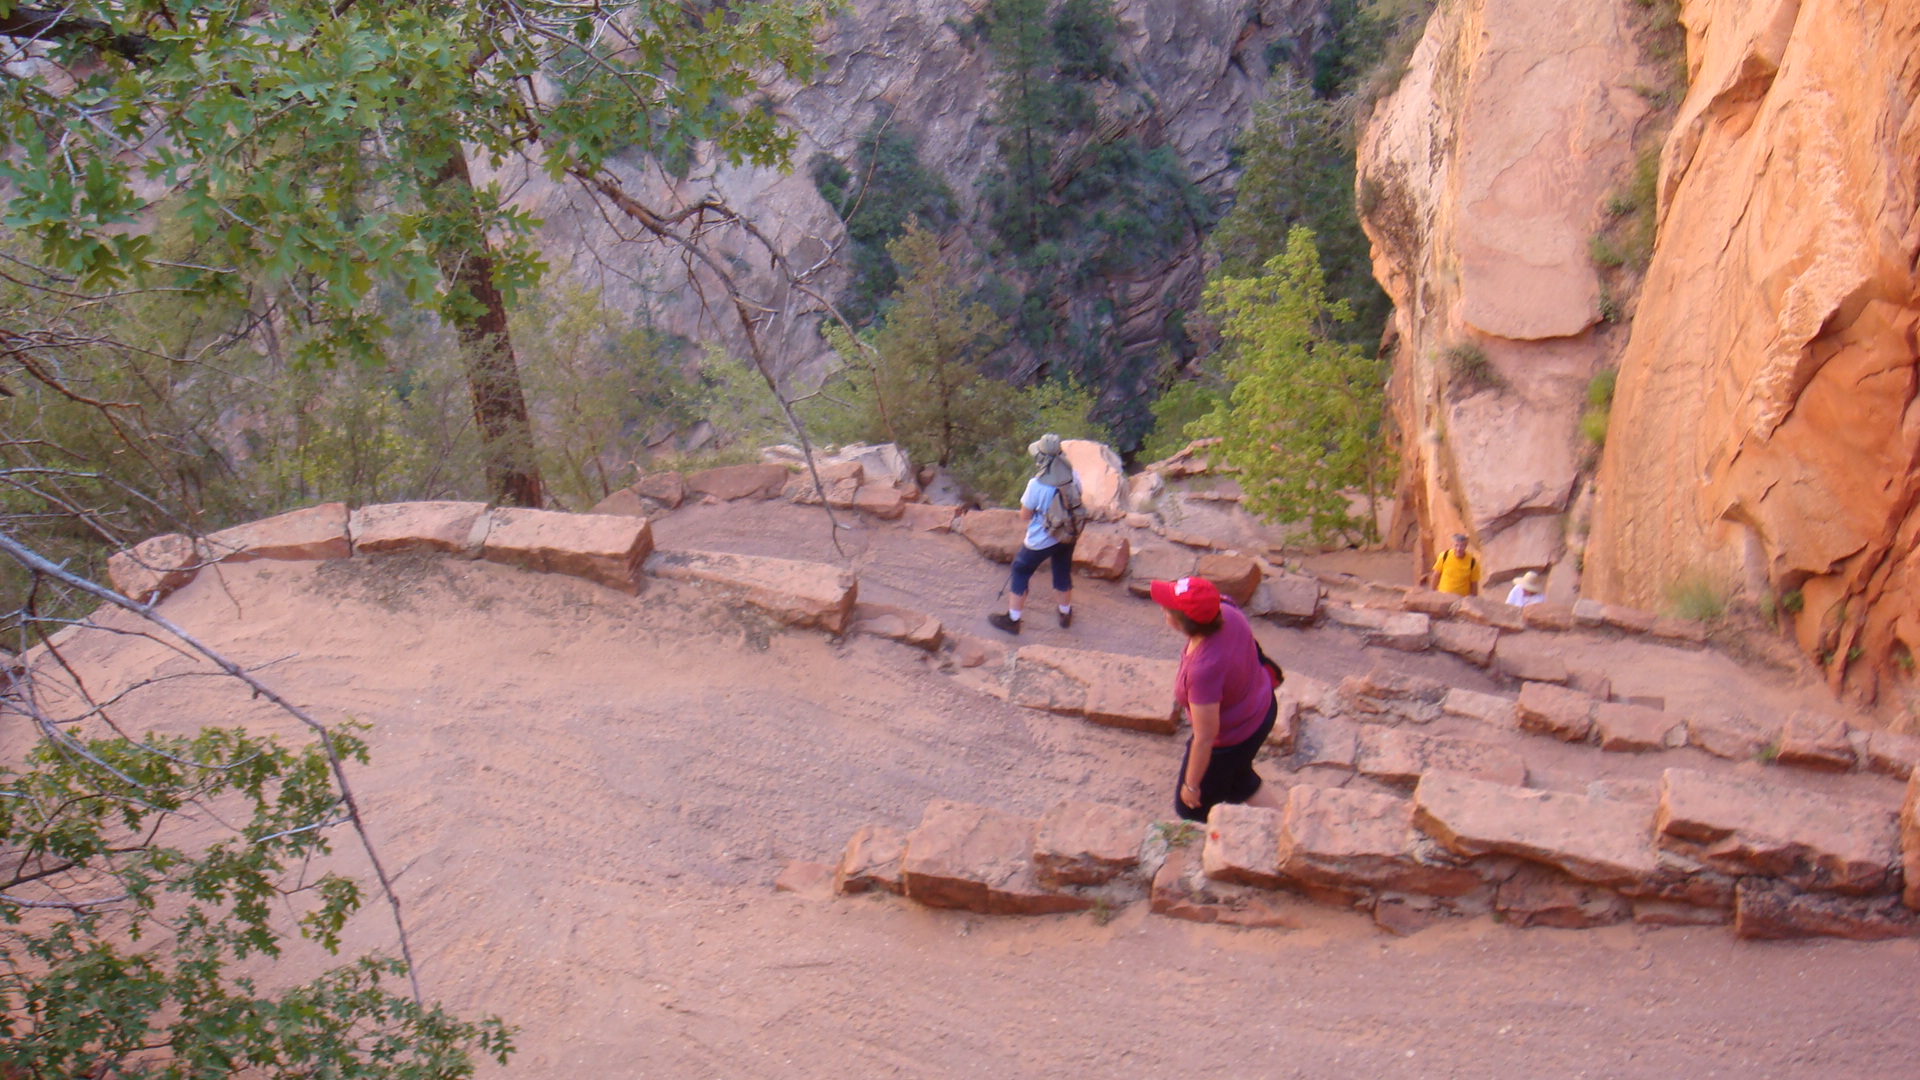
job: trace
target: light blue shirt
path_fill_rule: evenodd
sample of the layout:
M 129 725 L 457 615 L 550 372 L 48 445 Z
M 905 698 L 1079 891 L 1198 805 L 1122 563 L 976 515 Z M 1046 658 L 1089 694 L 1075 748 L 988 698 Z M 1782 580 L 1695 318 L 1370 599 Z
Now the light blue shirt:
M 1028 524 L 1024 545 L 1029 549 L 1042 550 L 1053 546 L 1057 543 L 1047 531 L 1044 518 L 1046 509 L 1057 495 L 1058 488 L 1042 483 L 1037 477 L 1030 479 L 1021 499 L 1021 506 L 1034 512 Z

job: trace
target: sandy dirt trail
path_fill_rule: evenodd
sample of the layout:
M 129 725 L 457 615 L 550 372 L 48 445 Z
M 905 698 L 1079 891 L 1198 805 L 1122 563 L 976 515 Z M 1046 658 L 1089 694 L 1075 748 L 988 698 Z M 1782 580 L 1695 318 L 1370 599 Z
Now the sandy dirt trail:
M 905 645 L 781 630 L 697 587 L 655 582 L 636 600 L 578 581 L 451 559 L 402 556 L 328 564 L 248 563 L 208 573 L 166 602 L 165 612 L 247 662 L 324 718 L 369 722 L 373 761 L 355 780 L 404 899 L 427 991 L 464 1014 L 498 1013 L 519 1027 L 519 1052 L 500 1074 L 532 1077 L 991 1076 L 1859 1078 L 1913 1076 L 1920 1046 L 1920 943 L 1744 944 L 1724 929 L 1517 930 L 1482 919 L 1390 939 L 1362 917 L 1316 908 L 1300 930 L 1236 930 L 1151 917 L 1137 904 L 1103 926 L 1089 915 L 1012 919 L 931 910 L 894 898 L 811 901 L 770 887 L 786 859 L 831 860 L 853 830 L 869 821 L 911 827 L 930 798 L 949 797 L 1034 814 L 1064 796 L 1162 808 L 1178 742 L 1022 710 L 968 690 Z M 868 532 L 862 593 L 903 600 L 917 563 L 929 606 L 965 613 L 991 603 L 1002 573 L 967 552 L 914 541 L 913 559 Z M 122 722 L 181 730 L 209 722 L 280 723 L 220 680 L 185 678 L 143 689 L 118 713 Z M 152 643 L 90 631 L 69 650 L 98 692 L 194 664 Z M 1115 648 L 1172 654 L 1148 607 L 1103 584 L 1083 590 L 1084 632 Z M 1370 661 L 1336 635 L 1295 655 L 1312 666 L 1365 668 Z M 390 947 L 390 923 L 371 906 L 353 925 L 349 947 Z M 751 547 L 747 525 L 714 515 L 711 546 Z M 663 541 L 688 539 L 699 520 L 662 527 Z M 343 837 L 341 867 L 358 865 Z

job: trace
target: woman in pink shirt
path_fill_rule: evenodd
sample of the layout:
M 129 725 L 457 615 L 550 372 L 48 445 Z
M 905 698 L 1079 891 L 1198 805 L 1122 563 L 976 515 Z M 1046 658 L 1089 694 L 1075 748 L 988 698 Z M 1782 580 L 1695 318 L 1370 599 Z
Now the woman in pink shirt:
M 1183 820 L 1205 821 L 1211 808 L 1220 802 L 1241 803 L 1281 810 L 1282 802 L 1253 769 L 1253 760 L 1274 726 L 1278 710 L 1273 677 L 1261 662 L 1259 648 L 1246 617 L 1232 602 L 1224 602 L 1214 584 L 1202 578 L 1189 577 L 1173 581 L 1152 581 L 1150 596 L 1166 610 L 1168 625 L 1187 636 L 1174 689 L 1176 699 L 1187 714 L 1193 733 L 1182 762 L 1174 809 Z

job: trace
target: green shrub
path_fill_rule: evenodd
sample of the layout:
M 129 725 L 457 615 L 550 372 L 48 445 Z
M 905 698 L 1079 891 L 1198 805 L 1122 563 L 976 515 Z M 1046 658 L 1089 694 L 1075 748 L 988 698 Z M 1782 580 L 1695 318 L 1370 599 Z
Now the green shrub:
M 1448 387 L 1452 397 L 1461 398 L 1486 390 L 1502 392 L 1509 388 L 1506 381 L 1493 366 L 1483 348 L 1472 342 L 1461 342 L 1448 347 L 1443 354 L 1449 375 Z
M 1585 395 L 1588 405 L 1599 408 L 1610 408 L 1613 401 L 1617 379 L 1617 369 L 1606 369 L 1597 373 L 1590 379 Z
M 1790 615 L 1798 615 L 1804 608 L 1804 596 L 1801 590 L 1793 589 L 1782 594 L 1780 598 L 1780 609 Z
M 1691 571 L 1681 575 L 1665 589 L 1668 613 L 1680 618 L 1705 622 L 1716 621 L 1724 615 L 1731 591 L 1722 583 L 1706 572 Z
M 1605 270 L 1615 270 L 1624 266 L 1628 260 L 1626 254 L 1606 233 L 1595 233 L 1590 237 L 1588 247 L 1590 261 L 1596 266 Z
M 1603 408 L 1590 407 L 1583 411 L 1580 420 L 1580 429 L 1585 438 L 1597 447 L 1605 445 L 1610 421 L 1610 411 Z

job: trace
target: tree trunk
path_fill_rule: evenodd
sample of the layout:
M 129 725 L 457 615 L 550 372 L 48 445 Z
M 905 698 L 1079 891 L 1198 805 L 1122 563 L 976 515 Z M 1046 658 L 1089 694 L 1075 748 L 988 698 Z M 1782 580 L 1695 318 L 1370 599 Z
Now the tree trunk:
M 456 330 L 481 443 L 490 494 L 504 504 L 538 508 L 543 505 L 543 486 L 535 459 L 531 425 L 512 347 L 504 299 L 494 282 L 494 253 L 475 212 L 472 182 L 463 147 L 454 145 L 436 173 L 429 193 L 441 210 L 468 223 L 457 240 L 443 241 L 433 253 L 453 299 L 446 314 Z

